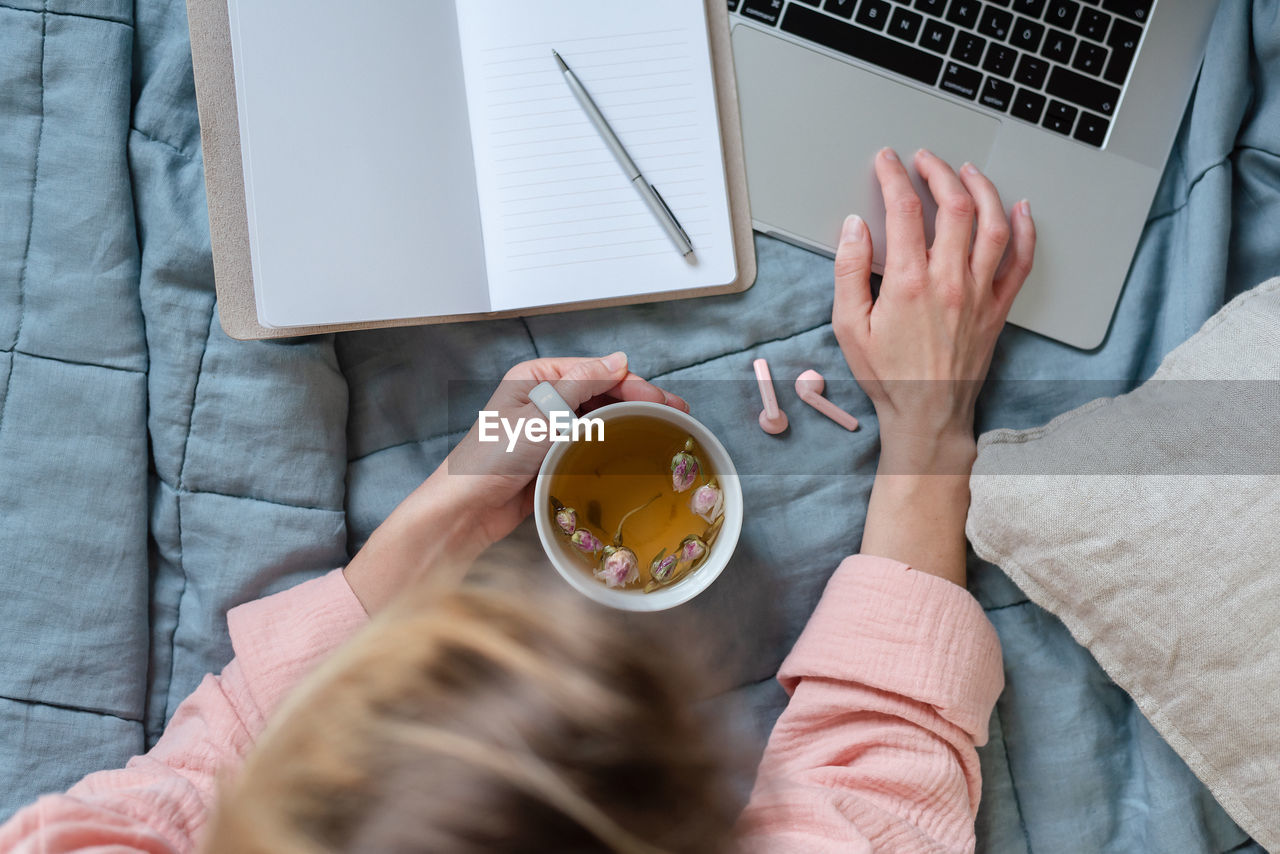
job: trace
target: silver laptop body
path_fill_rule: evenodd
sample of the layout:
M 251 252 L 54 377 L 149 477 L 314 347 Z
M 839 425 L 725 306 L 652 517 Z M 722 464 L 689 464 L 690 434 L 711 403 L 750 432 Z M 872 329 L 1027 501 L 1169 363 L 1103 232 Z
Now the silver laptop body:
M 832 256 L 842 221 L 849 212 L 861 214 L 872 230 L 879 273 L 884 258 L 883 203 L 873 171 L 873 155 L 887 144 L 908 158 L 924 146 L 955 166 L 971 160 L 993 180 L 1009 208 L 1021 198 L 1029 198 L 1039 234 L 1035 268 L 1011 310 L 1010 322 L 1085 350 L 1102 344 L 1200 63 L 1217 0 L 730 0 L 751 207 L 757 230 Z M 932 237 L 932 207 L 922 183 L 915 179 L 926 206 L 926 227 Z

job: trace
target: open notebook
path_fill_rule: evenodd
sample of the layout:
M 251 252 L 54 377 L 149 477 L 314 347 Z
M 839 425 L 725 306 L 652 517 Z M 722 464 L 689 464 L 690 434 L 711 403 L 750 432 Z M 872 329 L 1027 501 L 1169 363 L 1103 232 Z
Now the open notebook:
M 582 0 L 452 2 L 448 0 L 387 0 L 370 7 L 329 0 L 188 0 L 205 158 L 216 277 L 224 329 L 241 339 L 534 312 L 743 290 L 755 280 L 725 3 L 666 0 L 629 4 Z M 657 187 L 693 241 L 694 260 L 683 259 L 611 155 L 557 69 L 551 49 L 560 52 L 586 86 L 646 177 Z

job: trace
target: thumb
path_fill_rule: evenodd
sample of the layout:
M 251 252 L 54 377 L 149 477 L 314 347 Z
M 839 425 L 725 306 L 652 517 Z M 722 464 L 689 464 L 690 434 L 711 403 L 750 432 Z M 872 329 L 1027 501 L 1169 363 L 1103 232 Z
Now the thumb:
M 835 290 L 833 310 L 833 322 L 837 325 L 864 323 L 872 308 L 870 280 L 873 252 L 869 231 L 861 218 L 851 214 L 844 223 L 835 259 Z
M 628 362 L 626 354 L 620 351 L 601 358 L 583 358 L 567 369 L 561 378 L 553 384 L 560 396 L 575 410 L 592 398 L 613 388 L 621 382 L 628 374 Z

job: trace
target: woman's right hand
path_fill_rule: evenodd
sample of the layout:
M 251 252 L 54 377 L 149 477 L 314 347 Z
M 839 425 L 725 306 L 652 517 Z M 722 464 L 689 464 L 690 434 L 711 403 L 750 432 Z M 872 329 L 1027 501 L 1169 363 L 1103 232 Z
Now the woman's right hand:
M 1036 236 L 1027 201 L 1017 204 L 1010 223 L 994 185 L 969 164 L 957 174 L 943 161 L 923 149 L 915 155 L 915 165 L 938 205 L 933 246 L 926 247 L 921 203 L 902 163 L 889 148 L 878 154 L 875 166 L 886 204 L 886 260 L 879 296 L 872 301 L 870 282 L 873 249 L 866 225 L 855 216 L 846 220 L 835 263 L 834 331 L 850 368 L 875 407 L 880 426 L 882 450 L 899 467 L 947 471 L 971 464 L 974 451 L 973 415 L 977 394 L 986 376 L 996 341 L 1015 297 L 1031 269 Z
M 846 222 L 836 260 L 833 328 L 851 370 L 876 407 L 882 451 L 864 522 L 861 552 L 892 559 L 963 586 L 966 581 L 965 523 L 969 502 L 968 480 L 977 451 L 973 428 L 974 406 L 1011 303 L 1031 269 L 1036 234 L 1026 201 L 1017 204 L 1010 224 L 993 184 L 970 166 L 957 174 L 931 153 L 920 151 L 914 161 L 938 205 L 935 242 L 926 249 L 921 202 L 898 158 L 886 148 L 877 156 L 876 167 L 886 204 L 886 266 L 878 298 L 873 302 L 870 289 L 872 246 L 865 224 L 853 217 Z

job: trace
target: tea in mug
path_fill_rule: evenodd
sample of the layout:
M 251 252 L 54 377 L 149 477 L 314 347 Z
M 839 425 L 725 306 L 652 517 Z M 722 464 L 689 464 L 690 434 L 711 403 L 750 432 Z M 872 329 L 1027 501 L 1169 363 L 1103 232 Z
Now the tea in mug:
M 556 531 L 568 539 L 584 570 L 609 587 L 652 591 L 680 580 L 701 565 L 723 520 L 723 493 L 698 444 L 675 425 L 656 418 L 630 416 L 608 422 L 603 440 L 575 442 L 568 448 L 550 482 L 551 506 L 539 511 L 553 514 Z

